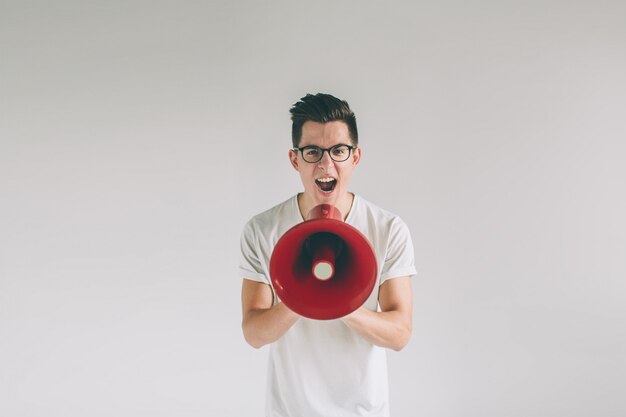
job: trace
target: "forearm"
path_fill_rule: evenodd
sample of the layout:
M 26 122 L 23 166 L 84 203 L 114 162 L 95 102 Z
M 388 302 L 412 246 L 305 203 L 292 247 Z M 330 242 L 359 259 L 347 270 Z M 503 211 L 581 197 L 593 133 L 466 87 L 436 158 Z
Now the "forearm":
M 401 311 L 395 311 L 375 312 L 362 307 L 341 319 L 350 328 L 356 332 L 366 340 L 375 345 L 399 351 L 407 344 L 411 336 L 412 328 L 410 317 L 407 319 L 407 314 Z
M 301 317 L 288 308 L 282 303 L 278 303 L 270 308 L 264 309 L 254 309 L 250 310 L 245 314 L 242 325 L 244 336 L 247 342 L 253 347 L 258 348 L 275 341 L 285 334 L 290 327 Z

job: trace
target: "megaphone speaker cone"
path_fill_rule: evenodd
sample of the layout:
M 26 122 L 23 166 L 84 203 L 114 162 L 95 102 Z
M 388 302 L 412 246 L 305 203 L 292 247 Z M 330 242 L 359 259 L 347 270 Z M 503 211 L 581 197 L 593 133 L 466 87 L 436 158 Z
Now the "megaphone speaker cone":
M 275 247 L 270 260 L 270 273 L 273 286 L 279 298 L 291 309 L 302 316 L 314 319 L 325 320 L 340 318 L 354 311 L 366 301 L 374 288 L 377 276 L 377 264 L 375 254 L 367 238 L 355 228 L 339 219 L 326 216 L 312 217 L 290 229 L 280 238 Z M 329 205 L 331 214 L 336 208 Z

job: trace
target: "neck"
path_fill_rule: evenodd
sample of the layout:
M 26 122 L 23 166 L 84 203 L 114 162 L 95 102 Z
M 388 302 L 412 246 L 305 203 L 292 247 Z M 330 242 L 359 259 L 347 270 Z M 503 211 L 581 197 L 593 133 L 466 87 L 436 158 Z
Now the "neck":
M 347 192 L 345 194 L 338 198 L 333 205 L 341 212 L 344 222 L 346 218 L 351 209 L 354 198 L 354 194 Z M 306 219 L 306 216 L 312 208 L 322 203 L 317 202 L 312 199 L 305 193 L 300 193 L 297 200 L 302 217 Z

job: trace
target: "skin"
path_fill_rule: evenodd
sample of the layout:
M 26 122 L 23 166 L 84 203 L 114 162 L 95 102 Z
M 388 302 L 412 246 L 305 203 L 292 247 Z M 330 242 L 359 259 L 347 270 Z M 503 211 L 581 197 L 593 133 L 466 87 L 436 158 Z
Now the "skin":
M 380 312 L 371 311 L 363 307 L 340 319 L 350 328 L 370 343 L 383 347 L 399 351 L 408 343 L 412 330 L 412 291 L 409 277 L 397 277 L 386 281 L 380 286 L 379 295 Z M 299 207 L 303 218 L 315 206 L 323 203 L 335 205 L 345 217 L 350 210 L 354 197 L 348 190 L 351 177 L 361 158 L 361 148 L 355 148 L 347 161 L 334 162 L 326 151 L 321 161 L 314 163 L 309 163 L 303 160 L 300 152 L 289 151 L 290 163 L 299 174 L 305 191 L 298 196 Z M 258 348 L 276 341 L 290 329 L 301 317 L 282 303 L 274 304 L 273 294 L 269 285 L 244 278 L 242 288 L 242 328 L 245 339 L 251 346 Z M 299 146 L 316 145 L 322 148 L 329 148 L 337 144 L 352 144 L 347 125 L 341 121 L 335 121 L 323 124 L 307 120 L 303 125 L 301 140 Z M 315 183 L 316 178 L 332 177 L 338 181 L 332 193 L 323 192 Z

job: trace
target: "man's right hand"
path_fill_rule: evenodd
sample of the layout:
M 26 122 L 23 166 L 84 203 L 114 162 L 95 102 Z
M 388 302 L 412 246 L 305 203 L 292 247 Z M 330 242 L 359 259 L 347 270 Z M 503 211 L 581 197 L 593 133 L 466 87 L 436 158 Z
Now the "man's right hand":
M 284 335 L 287 331 L 301 316 L 291 310 L 281 302 L 274 304 L 274 296 L 271 287 L 267 284 L 247 279 L 243 279 L 242 290 L 242 328 L 245 340 L 252 346 L 257 349 L 267 344 L 274 342 Z

